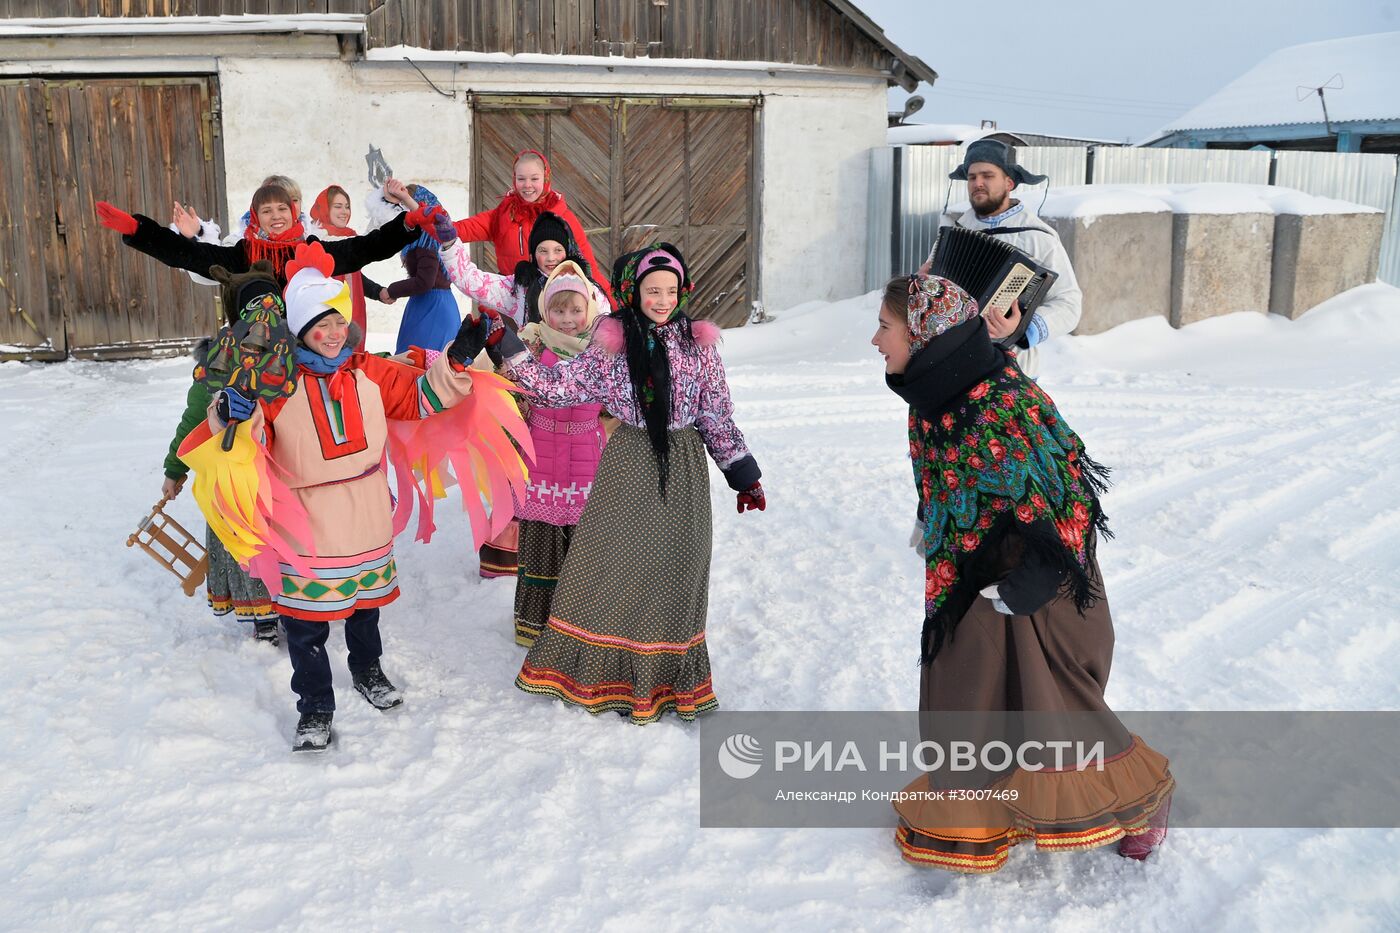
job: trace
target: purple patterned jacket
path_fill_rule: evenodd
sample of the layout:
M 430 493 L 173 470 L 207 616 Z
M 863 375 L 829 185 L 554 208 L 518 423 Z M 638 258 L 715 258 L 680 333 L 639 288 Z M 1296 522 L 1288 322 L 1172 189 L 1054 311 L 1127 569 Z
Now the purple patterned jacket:
M 679 327 L 668 325 L 656 328 L 656 334 L 664 341 L 670 362 L 672 406 L 669 427 L 674 430 L 694 425 L 710 455 L 735 490 L 745 490 L 758 481 L 760 472 L 733 418 L 733 407 L 722 362 L 716 347 L 720 334 L 718 326 L 704 320 L 692 322 L 693 346 L 681 347 Z M 592 344 L 576 358 L 547 367 L 526 353 L 519 353 L 505 363 L 509 376 L 536 396 L 540 404 L 553 408 L 596 402 L 622 422 L 645 430 L 645 422 L 630 380 L 620 321 L 600 316 Z

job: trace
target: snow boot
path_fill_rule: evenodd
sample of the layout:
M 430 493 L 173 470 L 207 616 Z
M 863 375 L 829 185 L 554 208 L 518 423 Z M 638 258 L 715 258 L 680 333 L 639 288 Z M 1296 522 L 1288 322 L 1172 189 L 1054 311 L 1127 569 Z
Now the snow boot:
M 332 732 L 331 728 L 333 713 L 327 712 L 310 712 L 301 714 L 297 727 L 292 752 L 320 752 L 326 750 L 332 739 Z
M 1168 798 L 1149 821 L 1147 831 L 1137 835 L 1124 836 L 1119 842 L 1118 855 L 1140 861 L 1146 860 L 1152 851 L 1163 842 L 1167 834 L 1167 823 L 1171 800 Z
M 381 711 L 386 711 L 401 705 L 403 701 L 402 694 L 386 677 L 377 661 L 365 671 L 352 673 L 353 686 L 372 706 Z
M 256 641 L 267 643 L 274 647 L 278 646 L 279 642 L 278 621 L 273 619 L 271 620 L 256 620 L 254 636 Z

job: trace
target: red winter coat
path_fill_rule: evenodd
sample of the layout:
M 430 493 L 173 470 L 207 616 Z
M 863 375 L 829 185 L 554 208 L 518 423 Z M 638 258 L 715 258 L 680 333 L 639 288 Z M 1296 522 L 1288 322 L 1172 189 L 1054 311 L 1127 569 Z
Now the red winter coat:
M 544 192 L 535 202 L 525 202 L 512 188 L 493 208 L 456 222 L 455 227 L 459 238 L 465 243 L 491 241 L 495 246 L 499 274 L 514 275 L 518 262 L 534 259 L 529 254 L 528 241 L 536 218 L 545 211 L 554 212 L 569 225 L 582 256 L 588 263 L 594 277 L 611 304 L 613 299 L 608 280 L 608 270 L 600 267 L 577 216 L 569 208 L 562 194 L 552 189 L 550 167 L 543 155 L 533 150 L 527 150 L 544 162 L 545 178 Z

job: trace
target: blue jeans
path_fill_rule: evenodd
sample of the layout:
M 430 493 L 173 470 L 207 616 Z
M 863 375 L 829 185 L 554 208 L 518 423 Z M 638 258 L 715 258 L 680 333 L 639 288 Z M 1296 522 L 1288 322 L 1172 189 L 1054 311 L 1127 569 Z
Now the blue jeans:
M 283 615 L 282 620 L 285 627 L 288 652 L 293 668 L 291 687 L 299 697 L 297 708 L 299 713 L 335 711 L 335 704 L 330 663 L 325 649 L 330 623 L 300 620 Z M 348 652 L 348 666 L 352 674 L 364 672 L 373 666 L 382 655 L 382 645 L 378 626 L 379 608 L 358 610 L 345 620 L 345 634 Z

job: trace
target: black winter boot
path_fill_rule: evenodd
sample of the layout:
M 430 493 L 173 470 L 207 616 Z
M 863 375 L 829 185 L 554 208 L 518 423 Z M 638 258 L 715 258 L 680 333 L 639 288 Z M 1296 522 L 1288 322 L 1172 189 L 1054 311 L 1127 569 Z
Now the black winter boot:
M 383 712 L 401 705 L 403 701 L 402 694 L 386 677 L 377 660 L 365 671 L 352 673 L 353 687 L 373 706 Z
M 329 712 L 310 712 L 301 714 L 297 727 L 292 750 L 296 752 L 320 752 L 326 750 L 332 739 L 332 724 L 333 714 Z
M 256 620 L 254 636 L 256 641 L 269 643 L 273 648 L 279 645 L 278 623 L 276 619 L 269 620 Z

